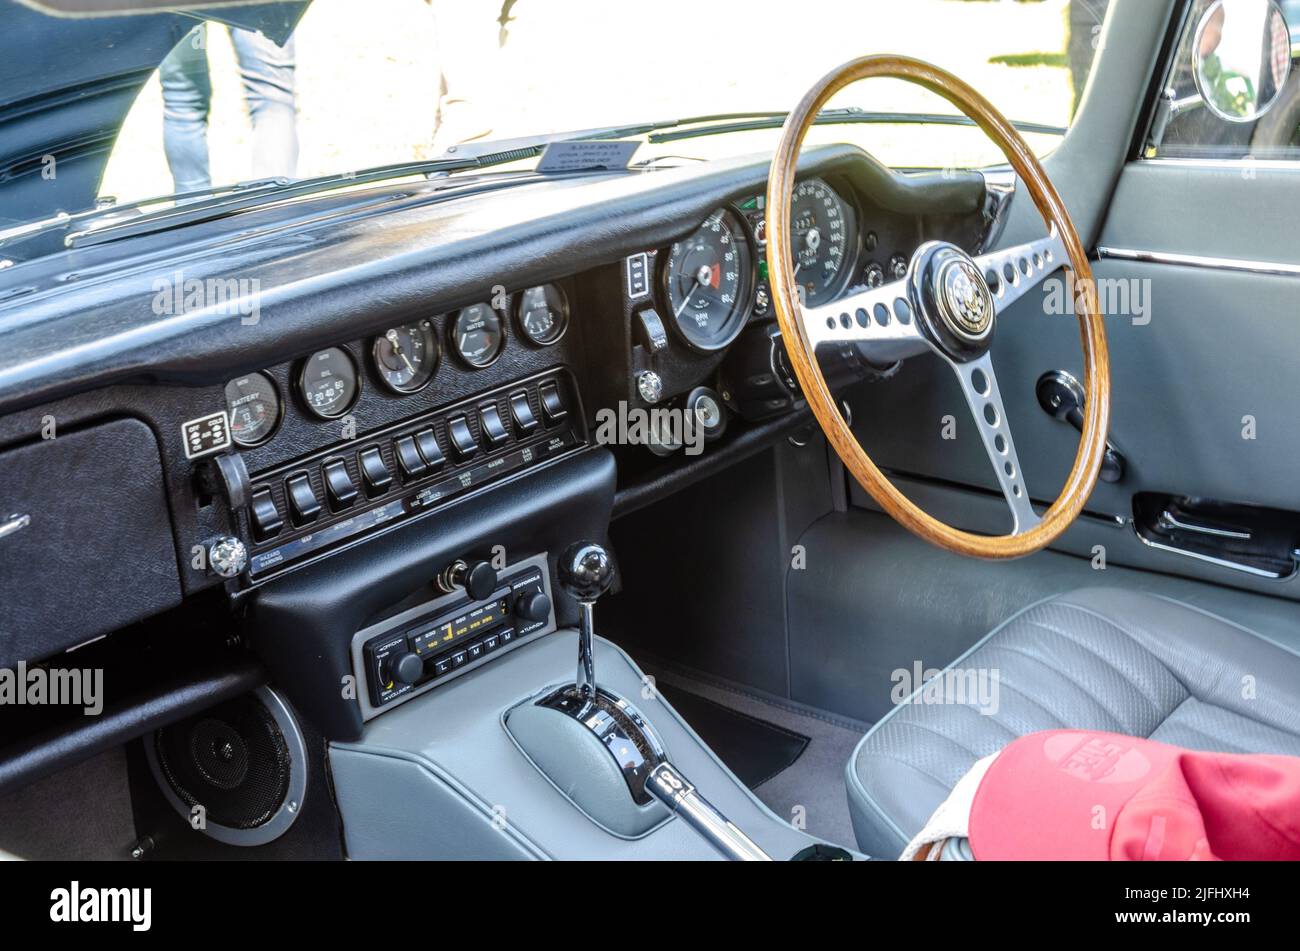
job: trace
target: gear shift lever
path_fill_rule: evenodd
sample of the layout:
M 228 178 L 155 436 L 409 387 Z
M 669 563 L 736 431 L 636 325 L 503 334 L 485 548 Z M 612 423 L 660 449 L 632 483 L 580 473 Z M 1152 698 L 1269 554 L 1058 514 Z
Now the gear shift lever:
M 596 689 L 593 643 L 594 631 L 594 607 L 596 602 L 612 585 L 615 574 L 612 561 L 607 551 L 599 543 L 584 541 L 571 545 L 559 558 L 558 571 L 560 587 L 578 602 L 580 608 L 579 631 L 579 652 L 577 674 L 575 685 L 580 696 L 585 702 L 593 699 Z
M 633 705 L 613 692 L 597 686 L 594 669 L 594 605 L 613 583 L 615 573 L 610 555 L 598 542 L 584 541 L 569 546 L 558 559 L 558 585 L 580 604 L 578 667 L 575 683 L 562 686 L 533 703 L 514 708 L 507 717 L 507 728 L 540 769 L 581 808 L 606 826 L 632 838 L 650 830 L 663 813 L 655 808 L 667 807 L 727 858 L 739 860 L 770 860 L 769 856 L 701 795 L 691 782 L 672 764 L 652 726 Z M 625 786 L 626 796 L 609 795 L 610 782 Z

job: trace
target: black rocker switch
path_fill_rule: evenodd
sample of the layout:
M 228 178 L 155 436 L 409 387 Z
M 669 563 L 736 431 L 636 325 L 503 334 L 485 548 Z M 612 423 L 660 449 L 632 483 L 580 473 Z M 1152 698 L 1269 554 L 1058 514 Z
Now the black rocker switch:
M 250 513 L 253 536 L 256 541 L 263 541 L 279 533 L 283 526 L 283 519 L 276 506 L 270 489 L 263 487 L 255 490 L 251 495 Z
M 418 478 L 428 472 L 428 466 L 417 448 L 414 437 L 406 436 L 396 440 L 395 445 L 398 461 L 405 478 L 410 479 Z
M 542 384 L 539 389 L 539 393 L 544 415 L 550 423 L 556 423 L 567 416 L 567 410 L 560 395 L 557 384 L 551 380 Z
M 327 495 L 331 510 L 337 512 L 350 507 L 355 501 L 358 495 L 358 491 L 347 471 L 346 465 L 343 460 L 333 460 L 325 464 L 323 471 Z
M 525 437 L 538 427 L 539 423 L 531 408 L 526 391 L 519 391 L 509 395 L 511 414 L 516 432 L 520 438 Z
M 457 457 L 462 460 L 469 459 L 477 453 L 478 446 L 469 427 L 466 417 L 461 414 L 448 420 L 448 434 Z
M 359 454 L 359 461 L 367 496 L 372 498 L 382 495 L 392 483 L 393 478 L 378 448 L 368 448 Z
M 507 439 L 508 435 L 495 404 L 485 404 L 479 408 L 480 418 L 480 427 L 490 447 L 496 447 Z
M 286 491 L 288 496 L 291 519 L 295 525 L 300 526 L 315 520 L 320 514 L 321 506 L 313 491 L 308 474 L 300 473 L 289 478 L 286 482 Z
M 431 471 L 437 472 L 445 465 L 445 458 L 432 429 L 426 429 L 415 434 L 414 439 L 421 455 Z

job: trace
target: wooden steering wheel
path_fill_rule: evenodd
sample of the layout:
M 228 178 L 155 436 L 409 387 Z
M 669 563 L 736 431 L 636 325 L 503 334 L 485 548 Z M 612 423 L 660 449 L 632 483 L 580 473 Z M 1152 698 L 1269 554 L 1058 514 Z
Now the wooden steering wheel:
M 989 559 L 1015 558 L 1038 551 L 1056 539 L 1076 519 L 1095 485 L 1105 449 L 1110 409 L 1109 357 L 1087 254 L 1061 199 L 1032 152 L 1012 125 L 978 92 L 948 72 L 919 60 L 895 56 L 869 56 L 846 63 L 820 80 L 787 117 L 771 168 L 767 194 L 767 259 L 778 321 L 792 366 L 807 401 L 828 440 L 853 476 L 888 514 L 919 537 L 955 553 Z M 896 78 L 918 84 L 945 98 L 977 123 L 1006 156 L 1050 229 L 1047 238 L 973 258 L 952 243 L 931 241 L 916 249 L 904 279 L 817 307 L 805 306 L 795 290 L 790 215 L 797 159 L 806 132 L 825 103 L 846 85 L 866 78 Z M 871 361 L 884 366 L 923 352 L 936 352 L 956 373 L 1014 519 L 1011 535 L 987 536 L 961 531 L 928 515 L 896 489 L 862 449 L 837 407 L 814 354 L 818 345 L 856 344 Z M 1084 362 L 1085 413 L 1077 455 L 1061 494 L 1041 518 L 1032 508 L 989 355 L 997 316 L 1061 266 L 1073 269 Z

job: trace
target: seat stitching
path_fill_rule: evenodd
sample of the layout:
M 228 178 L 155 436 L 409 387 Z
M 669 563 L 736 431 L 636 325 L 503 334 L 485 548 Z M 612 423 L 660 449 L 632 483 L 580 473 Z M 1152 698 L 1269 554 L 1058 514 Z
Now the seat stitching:
M 1126 589 L 1118 589 L 1129 594 L 1136 593 L 1182 608 L 1206 618 L 1219 622 L 1257 639 L 1293 656 L 1300 657 L 1300 652 L 1293 647 L 1279 642 L 1270 636 L 1223 617 L 1209 610 L 1166 595 L 1148 591 L 1131 592 Z M 1117 624 L 1114 620 L 1092 608 L 1071 602 L 1065 599 L 1088 590 L 1108 590 L 1104 588 L 1084 588 L 1056 596 L 1056 600 L 1062 604 L 1095 616 L 1112 624 Z M 1142 624 L 1142 632 L 1152 637 L 1150 630 Z
M 1068 672 L 1024 650 L 1006 645 L 1001 645 L 997 648 L 1021 656 L 1058 675 L 1071 686 L 1077 689 L 1082 696 L 1091 702 L 1109 717 L 1117 725 L 1122 725 L 1124 720 L 1119 716 L 1079 682 L 1071 677 Z M 1048 712 L 1064 726 L 1069 723 L 1069 719 L 1049 708 L 1040 704 L 1038 705 Z
M 951 792 L 952 784 L 942 779 L 915 763 L 907 761 L 892 753 L 882 750 L 880 751 L 864 751 L 864 756 L 876 756 L 891 760 L 914 770 L 930 779 L 939 785 L 948 788 Z M 859 757 L 858 763 L 861 764 L 863 757 Z
M 1136 691 L 1138 695 L 1148 702 L 1154 710 L 1159 711 L 1160 705 L 1144 691 L 1142 687 L 1103 655 L 1089 647 L 1086 643 L 1071 636 L 1063 630 L 1030 618 L 1029 623 L 1056 634 L 1093 656 L 1112 669 Z M 1186 688 L 1179 679 L 1162 660 L 1139 643 L 1128 633 L 1111 622 L 1113 627 L 1126 637 L 1139 649 L 1147 653 L 1160 667 L 1166 671 L 1175 682 L 1184 687 L 1184 693 L 1190 695 L 1191 691 Z
M 912 726 L 925 732 L 945 740 L 972 755 L 977 759 L 986 754 L 980 754 L 975 750 L 947 734 L 938 731 L 923 724 L 916 720 L 910 720 L 901 719 L 896 722 L 900 725 Z
M 1066 721 L 1061 715 L 1032 696 L 1026 690 L 1022 689 L 1007 681 L 999 675 L 999 684 L 1006 687 L 1026 700 L 1045 713 L 1062 727 L 1066 726 Z M 1034 660 L 1032 656 L 1025 654 L 1029 659 Z
M 1068 607 L 1102 621 L 1114 628 L 1134 643 L 1137 647 L 1151 655 L 1169 674 L 1189 696 L 1196 696 L 1189 683 L 1185 682 L 1172 668 L 1151 651 L 1138 639 L 1137 632 L 1122 627 L 1114 619 L 1087 607 L 1062 600 L 1062 606 Z M 1139 629 L 1143 636 L 1152 640 L 1159 640 L 1146 626 L 1134 622 L 1134 626 Z M 1171 604 L 1190 608 L 1190 606 L 1168 598 L 1160 598 Z M 1255 634 L 1245 628 L 1225 622 L 1231 626 L 1236 627 L 1248 634 Z M 1205 616 L 1219 620 L 1224 620 L 1206 612 L 1202 612 Z M 1259 635 L 1254 635 L 1265 642 L 1280 646 Z

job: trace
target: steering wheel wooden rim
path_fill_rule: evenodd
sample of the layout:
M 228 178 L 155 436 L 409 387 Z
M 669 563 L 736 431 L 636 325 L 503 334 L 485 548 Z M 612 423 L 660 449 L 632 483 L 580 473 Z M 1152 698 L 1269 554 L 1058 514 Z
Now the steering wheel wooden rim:
M 1104 454 L 1110 413 L 1109 356 L 1093 280 L 1086 254 L 1064 204 L 1036 157 L 1013 126 L 979 93 L 949 72 L 915 58 L 879 55 L 860 58 L 835 69 L 811 88 L 787 118 L 772 163 L 767 192 L 767 259 L 777 318 L 792 368 L 813 413 L 833 448 L 857 481 L 890 516 L 919 537 L 954 553 L 988 559 L 1016 558 L 1041 550 L 1061 535 L 1079 515 L 1095 485 Z M 1086 401 L 1082 431 L 1076 456 L 1060 495 L 1037 524 L 1022 532 L 993 537 L 959 530 L 925 513 L 894 486 L 863 450 L 843 418 L 826 383 L 807 332 L 794 279 L 790 216 L 798 156 L 806 133 L 826 101 L 847 85 L 868 78 L 896 78 L 917 84 L 943 97 L 975 122 L 1002 151 L 1025 186 L 1048 227 L 1055 230 L 1074 274 L 1075 310 L 1080 329 Z

